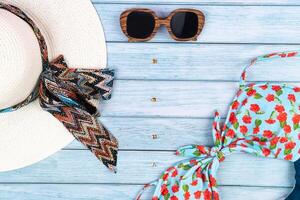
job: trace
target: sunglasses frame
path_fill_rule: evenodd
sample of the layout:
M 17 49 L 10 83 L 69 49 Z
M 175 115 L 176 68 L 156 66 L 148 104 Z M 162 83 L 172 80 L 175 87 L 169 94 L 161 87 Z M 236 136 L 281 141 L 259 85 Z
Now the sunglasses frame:
M 121 28 L 124 34 L 128 37 L 128 41 L 131 42 L 142 42 L 151 40 L 156 34 L 158 30 L 162 25 L 166 26 L 167 30 L 172 38 L 177 41 L 196 41 L 198 37 L 202 31 L 205 23 L 205 18 L 204 14 L 200 11 L 195 9 L 187 9 L 183 8 L 177 9 L 171 12 L 168 17 L 164 18 L 159 18 L 154 11 L 146 8 L 133 8 L 123 12 L 120 16 L 120 22 Z M 129 35 L 127 31 L 127 21 L 128 15 L 133 12 L 140 12 L 149 13 L 154 17 L 155 25 L 155 26 L 151 35 L 146 38 L 140 39 L 142 38 L 136 38 L 129 36 Z M 174 35 L 171 29 L 171 20 L 174 15 L 181 12 L 191 12 L 196 14 L 198 18 L 198 28 L 197 32 L 193 37 L 187 38 L 179 38 Z

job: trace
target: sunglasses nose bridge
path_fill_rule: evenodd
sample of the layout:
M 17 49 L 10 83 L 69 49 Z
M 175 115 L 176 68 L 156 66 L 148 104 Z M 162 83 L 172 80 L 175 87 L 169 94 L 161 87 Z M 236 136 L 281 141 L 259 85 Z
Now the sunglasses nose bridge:
M 157 19 L 159 20 L 157 21 L 159 25 L 160 26 L 164 25 L 165 26 L 169 26 L 169 20 L 166 18 L 159 18 L 161 19 Z

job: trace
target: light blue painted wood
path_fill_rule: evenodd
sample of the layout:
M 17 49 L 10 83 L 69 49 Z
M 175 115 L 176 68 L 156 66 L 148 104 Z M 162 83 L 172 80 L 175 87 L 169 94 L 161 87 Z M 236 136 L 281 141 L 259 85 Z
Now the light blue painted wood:
M 77 150 L 73 151 L 63 150 L 43 161 L 30 167 L 10 172 L 0 173 L 0 179 L 2 183 L 94 183 L 100 183 L 104 184 L 108 183 L 121 184 L 145 184 L 158 178 L 164 170 L 176 162 L 185 158 L 175 156 L 175 152 L 153 151 L 123 151 L 119 152 L 118 170 L 117 174 L 110 172 L 87 150 Z M 294 182 L 293 178 L 294 174 L 291 163 L 287 161 L 262 158 L 243 153 L 236 153 L 228 157 L 220 166 L 218 173 L 218 184 L 228 186 L 253 186 L 276 187 L 291 187 Z
M 207 5 L 205 4 L 214 5 L 284 5 L 295 6 L 300 5 L 300 4 L 298 0 L 262 0 L 264 1 L 258 0 L 200 0 L 202 1 L 196 0 L 161 0 L 157 1 L 149 0 L 92 0 L 93 3 L 102 3 L 131 4 L 181 4 L 185 4 L 189 5 L 190 4 L 195 5 L 193 4 L 202 5 Z
M 160 80 L 213 80 L 238 81 L 243 67 L 248 64 L 252 58 L 268 53 L 282 51 L 300 49 L 300 45 L 260 45 L 250 44 L 246 45 L 224 44 L 196 44 L 174 43 L 108 43 L 108 50 L 109 55 L 108 60 L 108 65 L 117 70 L 117 79 Z M 300 66 L 297 64 L 300 63 L 300 58 L 294 59 L 275 60 L 257 65 L 250 70 L 249 80 L 296 81 L 300 81 Z M 157 64 L 153 64 L 153 59 L 157 59 Z M 282 72 L 283 64 L 286 72 Z M 120 51 L 120 49 L 126 49 L 126 51 Z M 268 75 L 272 72 L 272 76 Z
M 104 102 L 103 109 L 103 116 L 137 116 L 144 117 L 142 116 L 161 117 L 199 117 L 212 118 L 215 109 L 219 109 L 223 116 L 228 108 L 228 106 L 238 88 L 238 84 L 229 82 L 201 82 L 179 81 L 116 81 L 114 93 L 114 97 L 108 102 Z M 151 101 L 153 97 L 157 98 L 156 102 Z
M 35 185 L 29 184 L 24 185 L 14 184 L 5 185 L 1 184 L 0 187 L 1 198 L 8 199 L 15 199 L 38 200 L 44 199 L 51 200 L 121 200 L 132 200 L 138 191 L 142 185 L 92 185 L 82 184 L 76 185 L 54 184 L 33 184 Z M 260 199 L 264 196 L 264 200 L 273 200 L 285 196 L 290 192 L 291 188 L 272 188 L 250 187 L 244 187 L 220 186 L 220 192 L 223 199 L 238 200 L 242 200 L 240 199 L 247 200 Z M 149 189 L 151 190 L 146 191 L 142 199 L 143 200 L 150 200 L 153 189 Z
M 281 44 L 288 43 L 300 43 L 300 39 L 299 35 L 300 31 L 300 23 L 299 19 L 300 7 L 294 6 L 211 6 L 193 5 L 192 8 L 196 8 L 202 10 L 206 16 L 206 23 L 203 31 L 198 41 L 202 43 L 268 43 L 272 44 L 277 43 Z M 106 37 L 108 41 L 127 41 L 127 39 L 122 32 L 119 23 L 120 14 L 126 9 L 134 7 L 146 7 L 152 9 L 157 12 L 159 16 L 166 16 L 173 10 L 177 8 L 190 6 L 186 5 L 154 5 L 134 4 L 130 5 L 122 4 L 97 4 L 96 7 L 101 18 L 105 29 Z M 161 28 L 152 42 L 175 42 L 169 36 L 165 28 Z
M 115 82 L 114 97 L 109 101 L 104 103 L 103 110 L 103 116 L 112 116 L 149 117 L 183 117 L 212 118 L 216 109 L 220 111 L 222 116 L 225 117 L 230 103 L 231 103 L 238 89 L 238 82 L 232 82 L 188 81 L 133 81 L 135 80 L 127 81 L 121 80 Z M 292 85 L 300 85 L 299 83 L 289 83 Z M 156 98 L 156 102 L 151 101 L 154 96 Z
M 193 143 L 212 146 L 211 125 L 214 108 L 220 109 L 224 117 L 229 104 L 236 92 L 238 76 L 242 68 L 252 57 L 274 51 L 293 49 L 299 49 L 300 40 L 299 1 L 295 0 L 242 0 L 185 0 L 138 0 L 93 0 L 102 20 L 108 41 L 108 49 L 109 65 L 117 70 L 117 79 L 112 100 L 104 103 L 101 121 L 118 137 L 121 150 L 119 154 L 118 174 L 112 174 L 81 145 L 75 141 L 63 150 L 35 165 L 11 172 L 0 173 L 0 200 L 18 199 L 34 200 L 41 199 L 65 200 L 74 199 L 125 200 L 133 199 L 141 185 L 155 179 L 171 164 L 183 158 L 174 156 L 174 150 L 180 146 Z M 221 165 L 219 172 L 220 191 L 223 200 L 250 200 L 255 199 L 274 200 L 287 195 L 293 185 L 294 171 L 291 163 L 278 160 L 268 160 L 240 153 L 228 157 Z M 177 7 L 193 7 L 201 9 L 207 16 L 207 24 L 197 43 L 174 43 L 164 30 L 159 31 L 152 43 L 126 43 L 126 39 L 119 29 L 119 15 L 123 10 L 136 6 L 153 8 L 160 15 L 165 15 Z M 299 83 L 299 66 L 289 62 L 283 67 L 291 73 L 280 73 L 283 63 L 278 62 L 268 65 L 259 65 L 250 75 L 251 80 L 291 81 Z M 152 198 L 149 190 L 144 199 Z M 153 59 L 157 60 L 158 64 L 152 64 Z M 150 101 L 153 97 L 157 98 L 156 102 Z M 261 45 L 256 43 L 267 43 L 271 45 Z
M 195 143 L 212 146 L 213 144 L 211 133 L 212 119 L 197 119 L 175 118 L 137 118 L 103 117 L 101 120 L 104 124 L 118 139 L 120 144 L 120 148 L 124 150 L 175 150 L 180 146 Z M 64 149 L 85 149 L 81 143 L 75 141 Z

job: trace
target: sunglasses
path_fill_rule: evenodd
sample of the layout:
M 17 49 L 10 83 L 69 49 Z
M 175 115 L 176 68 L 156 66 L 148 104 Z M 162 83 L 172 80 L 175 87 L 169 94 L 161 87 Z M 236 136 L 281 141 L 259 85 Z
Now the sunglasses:
M 148 41 L 154 37 L 158 29 L 161 25 L 165 25 L 169 33 L 174 40 L 179 41 L 195 41 L 200 34 L 203 28 L 205 21 L 205 16 L 201 11 L 193 9 L 177 9 L 172 12 L 167 18 L 159 18 L 152 10 L 148 9 L 138 8 L 133 8 L 135 9 L 130 9 L 123 12 L 120 17 L 120 22 L 123 33 L 127 36 L 130 42 L 135 42 Z

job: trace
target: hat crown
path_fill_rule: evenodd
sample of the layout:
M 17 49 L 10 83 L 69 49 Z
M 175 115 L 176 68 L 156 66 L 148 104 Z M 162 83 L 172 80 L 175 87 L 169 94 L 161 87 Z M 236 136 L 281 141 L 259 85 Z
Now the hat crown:
M 34 33 L 29 25 L 17 16 L 3 9 L 0 9 L 0 89 L 1 93 L 0 104 L 0 109 L 12 106 L 22 101 L 27 98 L 34 88 L 42 70 L 42 63 L 38 41 Z

